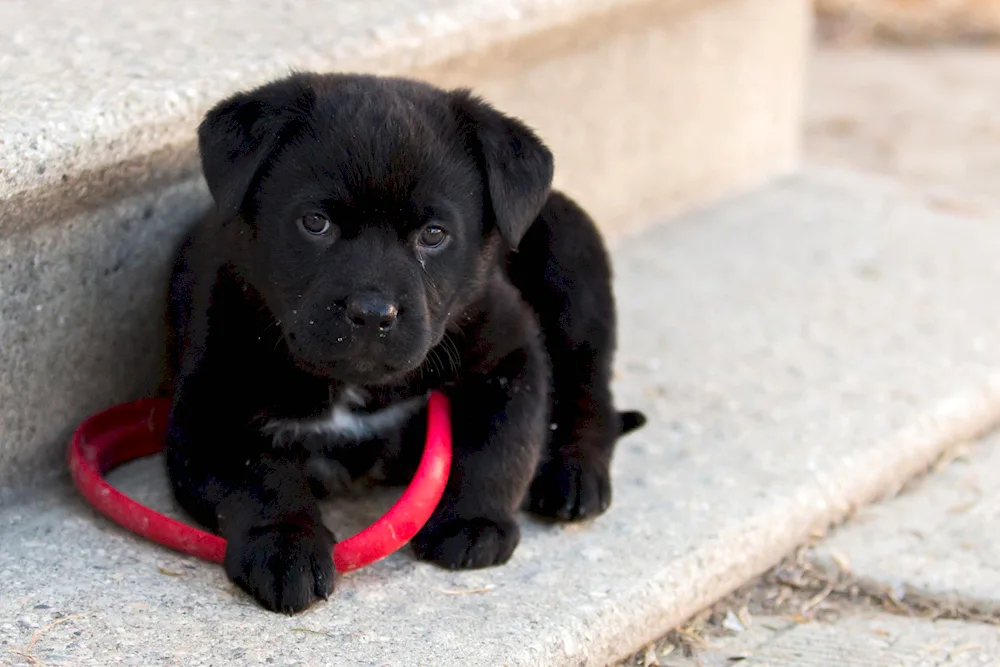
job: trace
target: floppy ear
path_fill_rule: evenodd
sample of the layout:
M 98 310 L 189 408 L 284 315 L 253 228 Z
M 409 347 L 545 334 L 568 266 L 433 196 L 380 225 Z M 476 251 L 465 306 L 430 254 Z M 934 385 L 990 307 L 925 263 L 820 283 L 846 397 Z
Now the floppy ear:
M 306 123 L 315 98 L 313 91 L 304 80 L 293 79 L 266 85 L 254 90 L 234 95 L 209 110 L 198 129 L 199 148 L 204 176 L 218 208 L 228 219 L 239 211 L 254 179 L 273 151 L 288 140 Z
M 535 133 L 521 121 L 501 113 L 465 89 L 452 92 L 455 113 L 478 159 L 486 181 L 490 209 L 495 224 L 505 242 L 512 248 L 516 248 L 522 237 L 534 221 L 549 195 L 553 174 L 553 155 Z

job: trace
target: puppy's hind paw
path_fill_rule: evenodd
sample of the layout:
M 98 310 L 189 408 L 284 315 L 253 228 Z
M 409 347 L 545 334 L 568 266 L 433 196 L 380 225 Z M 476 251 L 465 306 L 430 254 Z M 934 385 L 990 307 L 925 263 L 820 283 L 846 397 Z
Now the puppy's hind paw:
M 544 464 L 532 484 L 529 494 L 528 510 L 537 515 L 566 521 L 582 520 L 602 514 L 610 505 L 612 496 L 610 474 L 607 465 L 602 463 L 591 463 L 574 458 L 557 459 Z
M 415 554 L 419 559 L 429 561 L 450 569 L 477 569 L 501 564 L 509 560 L 520 540 L 520 529 L 513 519 L 496 521 L 485 518 L 455 519 L 425 526 L 412 541 Z

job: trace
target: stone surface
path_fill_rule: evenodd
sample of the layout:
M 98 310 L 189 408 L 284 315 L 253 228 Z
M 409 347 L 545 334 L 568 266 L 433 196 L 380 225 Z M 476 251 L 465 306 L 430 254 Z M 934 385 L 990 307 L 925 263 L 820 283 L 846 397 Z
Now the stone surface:
M 5 494 L 2 487 L 26 487 L 41 474 L 65 470 L 63 452 L 73 429 L 88 415 L 120 401 L 141 397 L 155 390 L 161 374 L 168 268 L 181 233 L 207 204 L 208 193 L 199 179 L 125 200 L 115 206 L 0 237 L 0 479 L 0 501 Z
M 686 1 L 567 0 L 407 0 L 318 3 L 308 8 L 274 0 L 215 3 L 152 1 L 129 5 L 35 0 L 0 2 L 0 75 L 0 259 L 0 430 L 0 487 L 28 486 L 60 469 L 65 436 L 87 413 L 142 393 L 157 383 L 160 295 L 171 245 L 206 202 L 194 150 L 194 129 L 202 112 L 227 92 L 285 73 L 289 67 L 407 73 L 448 86 L 471 86 L 502 109 L 525 117 L 557 153 L 556 184 L 580 199 L 608 233 L 762 182 L 796 164 L 808 28 L 807 0 L 726 0 L 704 4 Z
M 961 48 L 909 51 L 864 48 L 845 50 L 821 49 L 812 64 L 813 82 L 808 98 L 806 146 L 810 159 L 828 164 L 867 169 L 890 174 L 920 188 L 932 187 L 943 194 L 929 196 L 929 206 L 961 216 L 979 216 L 996 204 L 1000 165 L 995 138 L 1000 136 L 1000 126 L 993 111 L 1000 102 L 996 62 L 1000 61 L 1000 50 Z M 878 587 L 893 588 L 954 604 L 1000 613 L 1000 552 L 989 538 L 1000 531 L 1000 497 L 990 483 L 1000 472 L 996 435 L 971 447 L 968 453 L 897 499 L 866 509 L 818 546 L 819 555 L 832 565 L 831 554 L 850 565 L 855 575 Z
M 829 172 L 802 176 L 614 243 L 622 326 L 617 393 L 620 405 L 648 410 L 650 425 L 621 443 L 614 464 L 616 496 L 609 513 L 587 524 L 557 528 L 525 519 L 524 542 L 506 567 L 467 573 L 446 572 L 414 561 L 406 551 L 344 578 L 332 599 L 295 619 L 263 613 L 227 583 L 218 567 L 189 560 L 129 536 L 96 516 L 64 486 L 53 485 L 42 497 L 0 510 L 0 643 L 20 651 L 58 615 L 78 615 L 38 634 L 31 654 L 46 664 L 256 664 L 597 665 L 625 656 L 772 564 L 812 532 L 913 475 L 954 442 L 968 439 L 1000 419 L 1000 311 L 989 308 L 1000 273 L 1000 227 L 995 220 L 948 216 L 927 209 L 923 195 Z M 150 460 L 115 480 L 150 504 L 169 506 L 157 463 Z M 330 523 L 344 535 L 374 515 L 384 498 L 355 507 L 342 504 L 352 523 L 331 513 Z
M 0 20 L 5 37 L 0 69 L 5 105 L 0 196 L 58 182 L 61 174 L 98 170 L 173 144 L 189 144 L 199 115 L 210 103 L 240 86 L 278 76 L 292 68 L 319 69 L 368 67 L 399 68 L 415 63 L 431 62 L 616 7 L 629 6 L 629 0 L 587 0 L 579 4 L 560 0 L 488 0 L 472 3 L 455 0 L 391 0 L 372 3 L 360 0 L 316 4 L 307 8 L 278 1 L 202 3 L 155 0 L 127 6 L 99 0 L 82 4 L 65 0 L 16 0 L 0 6 Z
M 846 617 L 829 624 L 819 623 L 797 624 L 781 618 L 759 617 L 747 632 L 716 640 L 692 657 L 686 658 L 673 651 L 658 660 L 660 667 L 727 667 L 735 664 L 746 667 L 956 667 L 996 665 L 1000 655 L 1000 627 L 956 621 L 913 619 L 881 613 L 866 612 Z
M 906 594 L 919 596 L 1000 615 L 1000 546 L 995 538 L 1000 532 L 1000 491 L 995 483 L 1000 476 L 1000 436 L 993 436 L 968 448 L 967 453 L 893 500 L 866 508 L 817 546 L 817 556 L 832 565 L 834 558 L 849 565 L 852 573 L 861 580 Z
M 631 189 L 632 198 L 656 197 L 657 192 L 637 187 L 624 177 L 607 182 L 615 167 L 601 167 L 610 155 L 620 165 L 631 150 L 637 165 L 644 155 L 671 151 L 686 169 L 694 162 L 690 146 L 710 145 L 691 175 L 680 169 L 662 175 L 672 193 L 705 190 L 731 172 L 748 181 L 747 165 L 755 162 L 758 175 L 788 168 L 795 158 L 808 29 L 808 0 L 727 0 L 704 6 L 685 0 L 398 0 L 349 0 L 311 5 L 308 10 L 281 0 L 209 3 L 154 0 L 127 6 L 101 0 L 81 4 L 64 0 L 14 0 L 0 5 L 0 21 L 5 39 L 0 54 L 0 93 L 5 109 L 0 125 L 0 199 L 7 202 L 3 228 L 32 224 L 39 210 L 64 210 L 121 197 L 121 192 L 195 174 L 194 129 L 204 111 L 227 93 L 300 69 L 410 73 L 435 81 L 481 88 L 505 106 L 514 106 L 558 146 L 578 146 L 566 155 L 568 166 L 589 143 L 588 170 L 570 168 L 566 174 L 589 173 L 589 180 L 564 179 L 586 195 L 595 178 L 604 189 Z M 598 127 L 586 121 L 604 116 Z M 629 212 L 610 208 L 625 220 Z M 645 165 L 652 172 L 663 161 Z
M 809 161 L 886 173 L 921 188 L 928 188 L 927 206 L 956 215 L 978 217 L 995 204 L 1000 171 L 992 110 L 997 104 L 996 64 L 1000 51 L 993 49 L 945 48 L 922 50 L 893 50 L 867 47 L 846 49 L 821 48 L 813 55 L 806 109 L 805 153 Z M 994 564 L 1000 560 L 989 538 L 999 532 L 990 481 L 998 476 L 997 436 L 992 434 L 976 445 L 959 444 L 944 460 L 960 454 L 947 468 L 935 465 L 930 476 L 908 485 L 902 497 L 857 512 L 827 540 L 807 551 L 811 568 L 818 552 L 819 564 L 832 568 L 848 565 L 865 590 L 884 600 L 901 595 L 900 610 L 913 606 L 929 614 L 961 612 L 975 618 L 998 617 L 998 586 Z M 745 631 L 720 638 L 718 623 L 708 625 L 707 645 L 696 642 L 694 656 L 683 657 L 671 636 L 629 658 L 627 665 L 643 664 L 656 658 L 663 667 L 715 667 L 732 664 L 733 658 L 782 664 L 765 644 L 796 626 L 792 619 L 821 595 L 822 585 L 790 594 L 790 588 L 773 583 L 797 569 L 793 562 L 746 586 L 755 600 L 784 600 L 782 618 L 765 618 L 751 607 L 752 621 Z M 921 655 L 923 660 L 871 651 L 884 664 L 998 664 L 1000 656 L 997 646 L 966 637 L 966 631 L 988 635 L 990 631 L 974 624 L 944 624 L 890 619 L 895 626 L 935 638 L 926 645 L 955 648 L 955 656 Z M 858 636 L 851 626 L 870 622 L 861 616 L 846 623 L 812 629 L 796 628 L 778 643 L 832 645 L 817 634 L 830 638 L 834 647 L 870 646 L 871 634 Z M 872 599 L 851 600 L 849 584 L 844 584 L 815 608 L 821 618 L 867 613 L 873 605 Z M 871 664 L 864 659 L 832 659 L 829 653 L 804 654 L 798 664 Z M 736 594 L 716 609 L 740 610 L 745 598 Z M 914 5 L 897 4 L 896 11 L 920 10 Z M 924 9 L 948 3 L 923 2 Z M 884 633 L 895 642 L 898 631 Z M 839 572 L 836 581 L 852 581 Z M 981 654 L 985 644 L 993 653 Z M 699 630 L 698 622 L 685 624 Z
M 810 162 L 887 174 L 920 187 L 949 188 L 955 191 L 949 196 L 941 196 L 933 205 L 956 214 L 975 214 L 984 207 L 976 198 L 1000 199 L 1000 150 L 1000 118 L 995 110 L 1000 107 L 1000 48 L 950 48 L 918 50 L 896 50 L 872 48 L 836 49 L 818 49 L 811 60 L 810 83 L 806 100 L 805 152 Z

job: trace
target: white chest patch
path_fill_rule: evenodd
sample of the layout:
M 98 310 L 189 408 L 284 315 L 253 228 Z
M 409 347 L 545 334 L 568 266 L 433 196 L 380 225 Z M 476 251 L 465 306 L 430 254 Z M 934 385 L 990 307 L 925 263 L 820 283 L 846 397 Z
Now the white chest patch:
M 311 419 L 291 420 L 271 420 L 263 427 L 263 431 L 271 436 L 276 444 L 286 444 L 307 435 L 321 436 L 332 441 L 351 441 L 355 442 L 383 437 L 399 430 L 405 423 L 425 403 L 425 397 L 420 396 L 407 399 L 374 411 L 364 411 L 359 409 L 367 401 L 363 391 L 353 388 L 345 389 L 325 415 Z

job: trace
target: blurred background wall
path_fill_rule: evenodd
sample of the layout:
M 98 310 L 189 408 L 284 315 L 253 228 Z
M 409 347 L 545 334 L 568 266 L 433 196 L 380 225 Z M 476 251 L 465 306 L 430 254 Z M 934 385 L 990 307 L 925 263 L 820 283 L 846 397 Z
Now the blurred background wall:
M 1000 42 L 1000 0 L 815 0 L 819 21 L 820 34 L 823 39 L 835 42 L 886 42 L 920 44 L 939 43 Z

